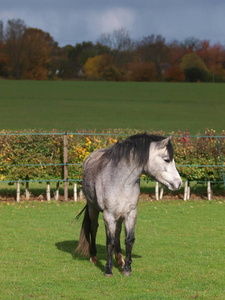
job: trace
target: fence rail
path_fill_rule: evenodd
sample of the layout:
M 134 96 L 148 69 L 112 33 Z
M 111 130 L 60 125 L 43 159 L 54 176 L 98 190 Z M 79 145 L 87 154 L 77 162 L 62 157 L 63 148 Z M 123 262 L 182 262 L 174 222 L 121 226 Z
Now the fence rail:
M 0 136 L 9 137 L 9 138 L 17 136 L 62 136 L 63 140 L 63 162 L 59 163 L 41 163 L 4 164 L 0 164 L 0 168 L 7 167 L 29 167 L 63 167 L 63 178 L 47 179 L 24 179 L 12 180 L 8 179 L 4 180 L 0 180 L 0 183 L 15 183 L 44 182 L 48 183 L 53 182 L 64 182 L 64 197 L 66 201 L 68 198 L 68 183 L 71 182 L 78 183 L 82 182 L 82 179 L 76 178 L 68 178 L 69 171 L 68 168 L 70 166 L 82 166 L 82 163 L 68 163 L 68 136 L 104 136 L 127 137 L 127 134 L 113 133 L 83 133 L 63 132 L 39 133 L 35 132 L 21 133 L 11 133 L 0 133 Z M 173 135 L 174 138 L 207 138 L 214 139 L 217 141 L 219 153 L 220 164 L 177 164 L 178 168 L 182 167 L 187 168 L 217 168 L 221 169 L 222 180 L 216 180 L 212 183 L 218 183 L 223 184 L 225 189 L 225 179 L 224 162 L 222 154 L 221 143 L 221 139 L 225 139 L 225 136 L 221 135 Z M 209 180 L 203 181 L 202 180 L 198 183 L 203 183 Z

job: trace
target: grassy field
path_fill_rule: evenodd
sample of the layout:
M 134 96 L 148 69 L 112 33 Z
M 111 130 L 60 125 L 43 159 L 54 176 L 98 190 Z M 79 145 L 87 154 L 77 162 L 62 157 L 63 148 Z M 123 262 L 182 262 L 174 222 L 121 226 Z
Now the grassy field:
M 70 223 L 85 204 L 83 203 L 38 202 L 8 203 L 0 203 L 0 218 L 1 234 L 0 257 L 1 291 L 1 299 L 24 299 L 28 298 L 43 299 L 108 299 L 225 299 L 225 285 L 224 268 L 225 252 L 224 241 L 225 237 L 224 222 L 225 201 L 199 201 L 148 202 L 141 200 L 139 204 L 136 231 L 136 240 L 133 252 L 132 276 L 130 278 L 124 277 L 116 266 L 114 260 L 114 278 L 107 278 L 103 277 L 106 260 L 105 237 L 102 215 L 100 218 L 100 224 L 97 239 L 97 243 L 99 263 L 95 266 L 89 263 L 88 259 L 80 258 L 72 253 L 76 247 L 79 235 L 80 223 Z
M 1 232 L 0 255 L 0 277 L 1 299 L 24 299 L 28 298 L 43 299 L 139 299 L 225 299 L 224 263 L 225 259 L 224 200 L 202 201 L 176 201 L 152 202 L 141 199 L 139 206 L 138 219 L 136 229 L 136 241 L 133 252 L 133 275 L 129 278 L 123 277 L 120 270 L 114 265 L 114 278 L 103 277 L 106 260 L 104 224 L 101 215 L 97 243 L 99 263 L 95 266 L 89 263 L 88 259 L 80 258 L 72 253 L 77 245 L 81 224 L 71 223 L 75 216 L 83 207 L 85 203 L 27 201 L 19 203 L 0 201 L 0 222 Z M 98 131 L 109 128 L 133 128 L 147 130 L 163 130 L 167 132 L 188 129 L 193 135 L 199 131 L 203 133 L 206 127 L 214 128 L 219 133 L 224 129 L 225 91 L 225 84 L 149 83 L 99 82 L 10 81 L 0 80 L 0 129 L 9 129 L 13 130 L 26 129 L 64 130 L 73 131 L 83 129 L 94 129 Z M 31 183 L 31 191 L 36 195 L 45 194 L 45 186 Z M 3 185 L 4 195 L 15 196 L 15 186 Z M 154 194 L 154 188 L 143 186 L 142 189 Z M 72 196 L 72 187 L 69 192 Z M 52 184 L 53 190 L 56 184 Z M 23 187 L 21 193 L 25 193 Z
M 167 132 L 187 129 L 193 134 L 204 131 L 208 127 L 215 129 L 220 133 L 224 129 L 225 93 L 225 84 L 167 83 L 145 83 L 123 82 L 95 82 L 61 81 L 12 81 L 0 80 L 0 109 L 1 113 L 0 128 L 13 130 L 24 129 L 39 129 L 52 130 L 52 129 L 73 131 L 83 129 L 94 129 L 98 130 L 112 128 L 122 128 L 141 129 L 149 131 L 154 130 L 163 130 Z

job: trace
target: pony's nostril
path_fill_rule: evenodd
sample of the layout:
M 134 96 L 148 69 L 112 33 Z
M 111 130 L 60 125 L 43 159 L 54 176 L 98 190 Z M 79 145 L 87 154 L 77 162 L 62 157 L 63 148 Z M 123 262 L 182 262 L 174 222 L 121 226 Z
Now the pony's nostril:
M 177 181 L 172 184 L 171 185 L 173 190 L 179 190 L 180 189 L 182 185 L 182 181 L 180 180 L 178 181 Z
M 180 189 L 182 185 L 182 181 L 180 179 L 177 189 L 179 190 Z

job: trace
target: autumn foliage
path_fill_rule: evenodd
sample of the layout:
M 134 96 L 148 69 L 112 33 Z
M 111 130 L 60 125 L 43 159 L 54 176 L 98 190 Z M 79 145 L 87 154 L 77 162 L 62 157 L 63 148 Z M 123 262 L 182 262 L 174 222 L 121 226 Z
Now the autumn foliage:
M 53 39 L 50 34 L 43 31 L 39 29 L 31 28 L 27 28 L 22 21 L 18 20 L 13 20 L 8 22 L 8 25 L 5 36 L 5 40 L 1 42 L 0 51 L 0 76 L 7 78 L 22 79 L 39 79 L 43 80 L 48 79 L 48 76 L 50 69 L 51 62 L 54 51 L 55 44 Z
M 194 38 L 187 39 L 182 42 L 177 41 L 168 43 L 160 34 L 156 36 L 152 34 L 139 41 L 133 41 L 125 29 L 120 29 L 107 34 L 102 34 L 96 43 L 85 41 L 74 46 L 68 45 L 61 47 L 54 40 L 49 33 L 45 32 L 40 29 L 27 27 L 23 20 L 8 20 L 5 31 L 1 32 L 0 49 L 0 78 L 27 79 L 43 80 L 48 79 L 74 79 L 126 81 L 167 81 L 210 82 L 225 82 L 225 50 L 224 46 L 218 43 L 213 45 L 207 40 L 200 41 Z
M 60 135 L 52 131 L 50 135 L 46 135 L 41 131 L 25 131 L 26 135 L 21 132 L 13 132 L 2 130 L 0 138 L 0 180 L 5 181 L 30 180 L 52 180 L 63 179 L 63 133 Z M 225 132 L 220 133 L 222 137 L 220 139 L 220 150 L 219 147 L 217 133 L 212 129 L 206 129 L 204 133 L 205 138 L 200 135 L 196 137 L 191 137 L 189 133 L 180 131 L 169 133 L 174 135 L 172 143 L 173 143 L 176 163 L 183 180 L 196 181 L 205 181 L 210 180 L 213 182 L 223 181 L 223 177 L 221 165 L 221 158 L 225 157 Z M 104 131 L 102 136 L 93 132 L 89 135 L 83 131 L 84 135 L 68 134 L 68 163 L 69 179 L 82 180 L 82 166 L 83 162 L 88 155 L 97 149 L 108 147 L 118 141 L 123 139 L 127 136 L 138 133 L 138 130 L 122 130 L 116 129 L 112 131 L 107 131 L 108 135 Z M 164 132 L 153 132 L 156 134 L 166 135 Z M 142 179 L 148 181 L 149 177 L 143 176 Z
M 151 62 L 141 63 L 136 62 L 128 64 L 127 80 L 130 81 L 157 81 L 157 72 L 155 63 L 150 61 Z

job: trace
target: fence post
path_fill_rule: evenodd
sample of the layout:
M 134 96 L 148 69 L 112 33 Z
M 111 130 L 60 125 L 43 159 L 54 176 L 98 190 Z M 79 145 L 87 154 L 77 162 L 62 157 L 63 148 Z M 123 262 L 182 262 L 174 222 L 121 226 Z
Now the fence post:
M 57 182 L 56 187 L 55 196 L 55 200 L 59 200 L 59 182 Z
M 47 182 L 47 188 L 46 193 L 47 197 L 47 201 L 50 201 L 51 200 L 50 189 L 50 184 L 51 183 Z
M 163 185 L 161 185 L 160 194 L 160 200 L 162 200 L 164 191 L 164 189 Z
M 188 182 L 187 193 L 187 200 L 190 200 L 190 184 Z
M 209 179 L 207 189 L 208 200 L 210 201 L 212 198 L 212 194 L 211 183 Z
M 184 201 L 186 201 L 188 197 L 188 182 L 186 179 L 184 189 Z
M 80 189 L 79 196 L 80 200 L 83 200 L 83 191 L 81 186 Z
M 68 138 L 67 133 L 66 131 L 63 138 L 64 152 L 64 200 L 67 201 L 68 201 Z
M 159 200 L 159 184 L 156 180 L 155 190 L 155 194 L 156 200 Z
M 77 202 L 77 183 L 74 183 L 74 201 Z
M 29 200 L 30 195 L 29 190 L 29 183 L 27 180 L 26 185 L 25 196 L 26 200 Z
M 17 186 L 17 192 L 16 201 L 19 202 L 20 202 L 20 182 L 18 179 Z

